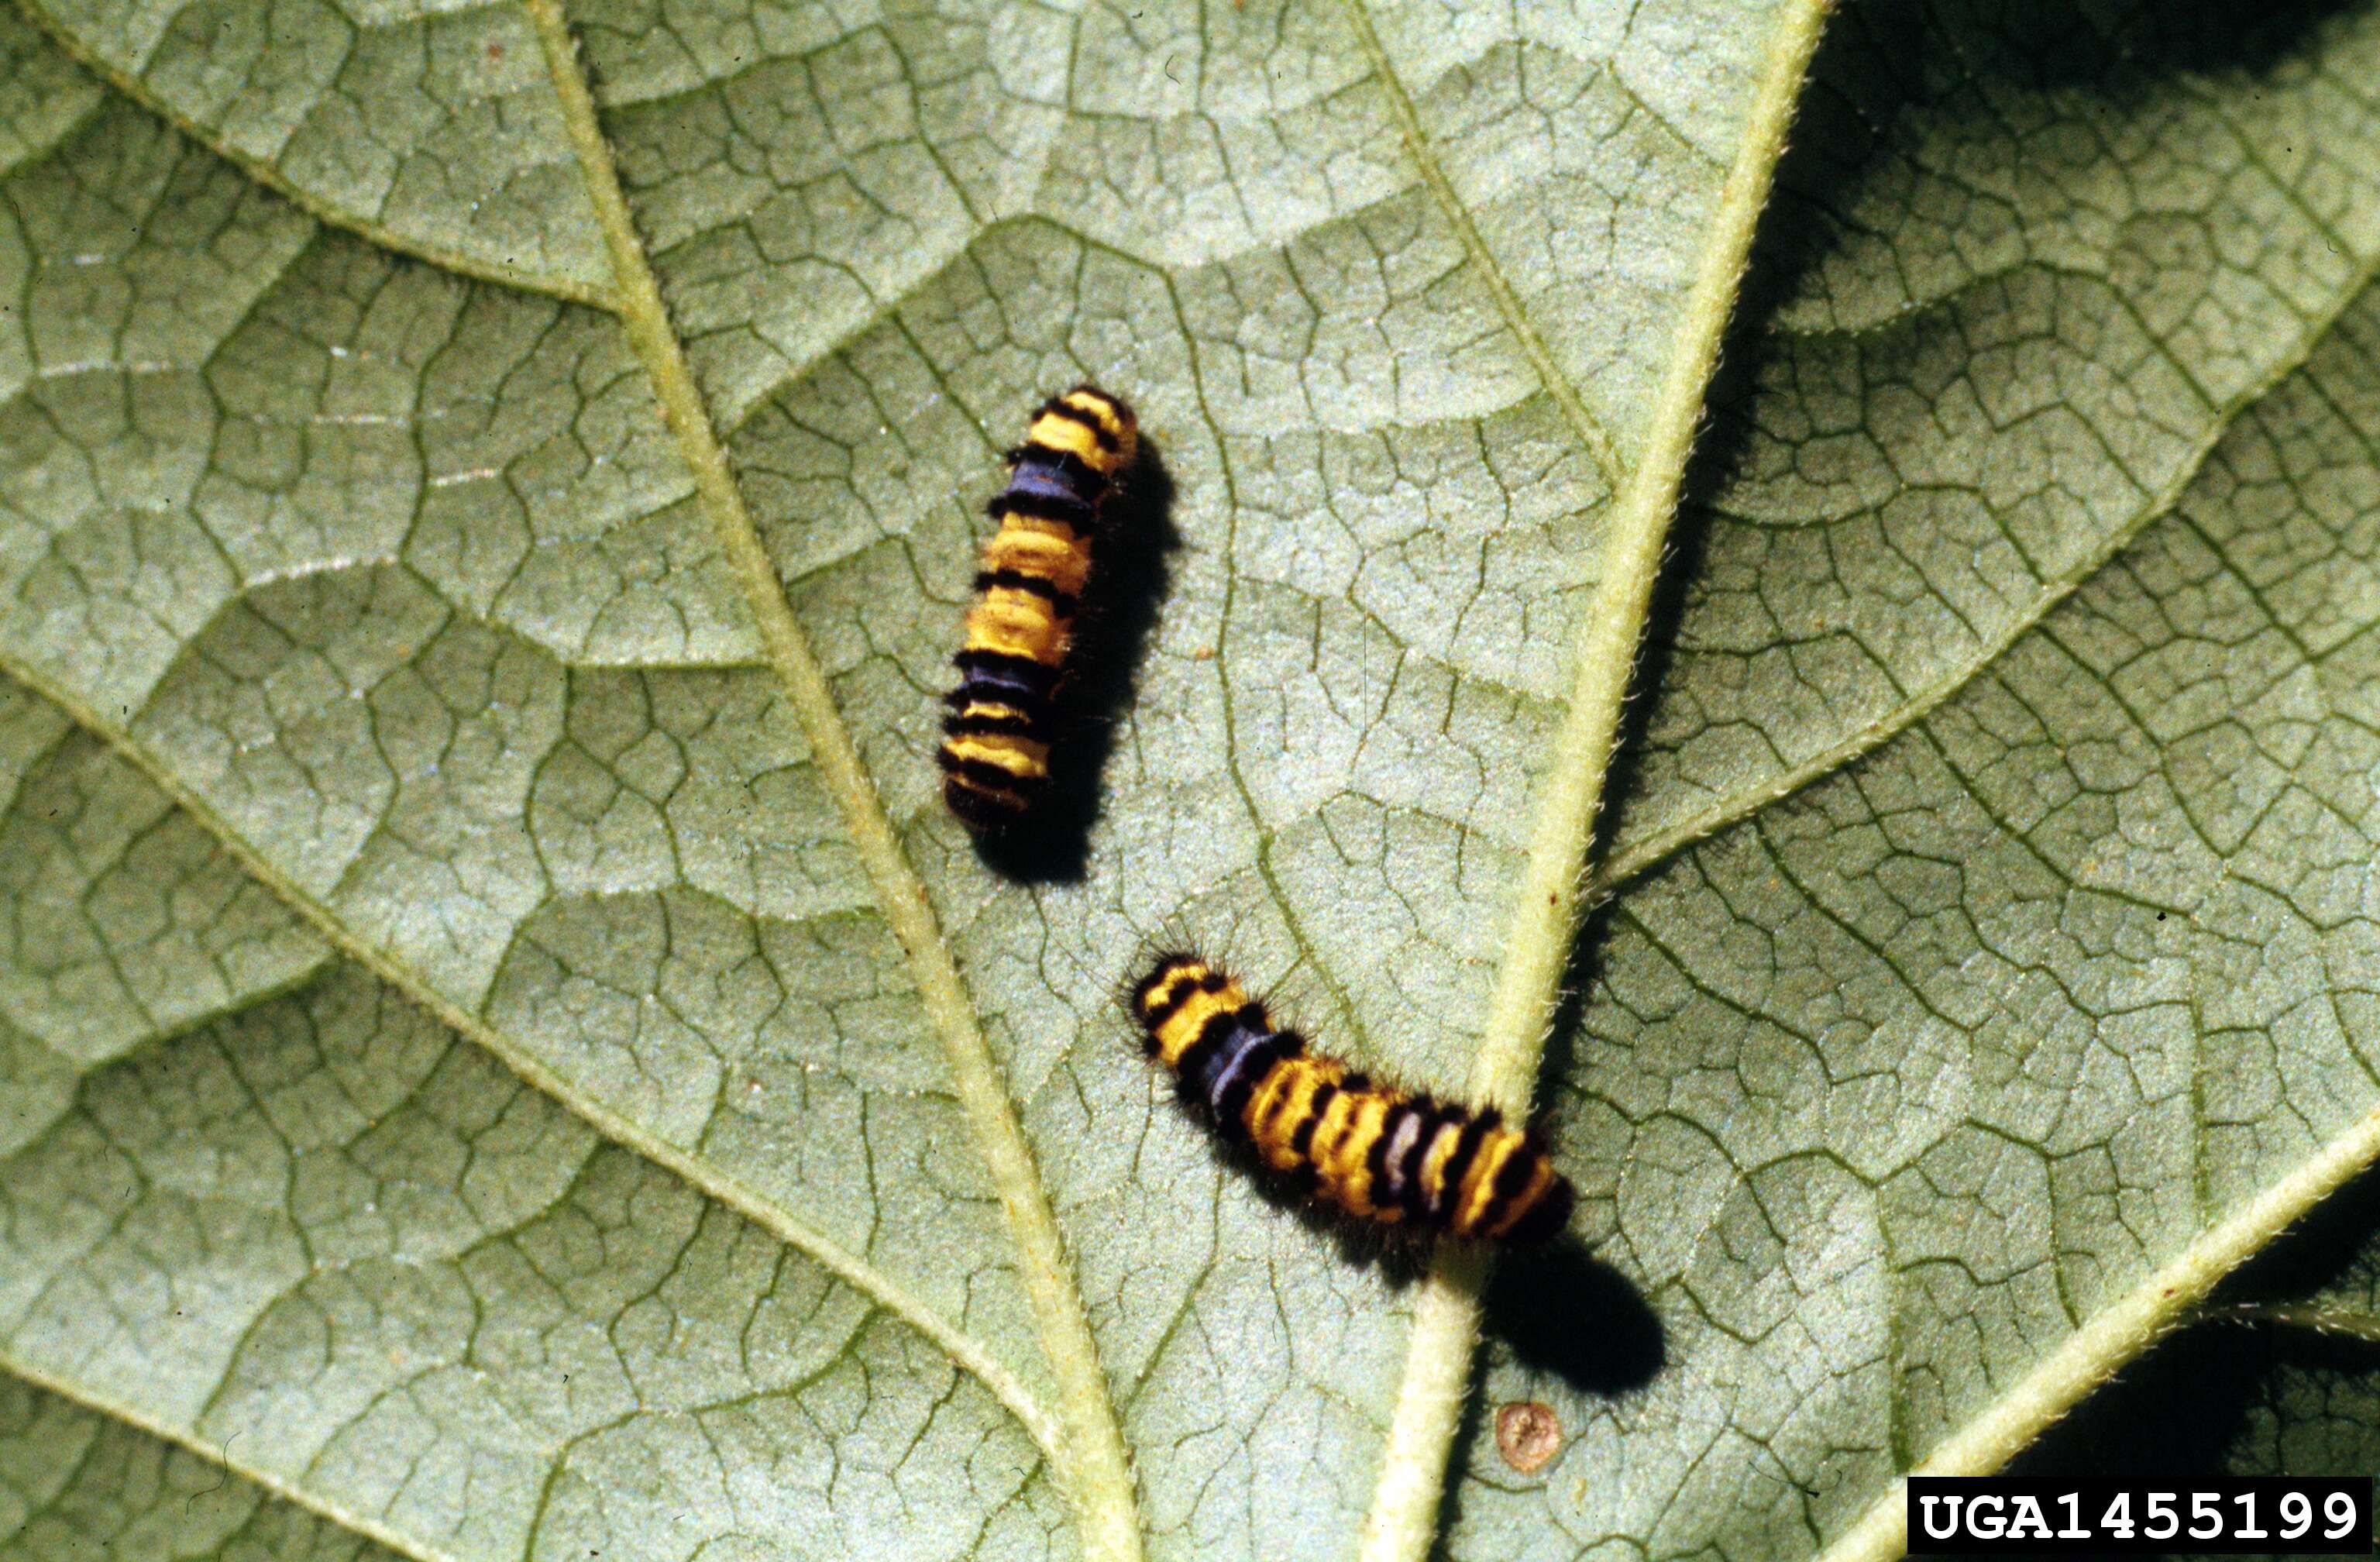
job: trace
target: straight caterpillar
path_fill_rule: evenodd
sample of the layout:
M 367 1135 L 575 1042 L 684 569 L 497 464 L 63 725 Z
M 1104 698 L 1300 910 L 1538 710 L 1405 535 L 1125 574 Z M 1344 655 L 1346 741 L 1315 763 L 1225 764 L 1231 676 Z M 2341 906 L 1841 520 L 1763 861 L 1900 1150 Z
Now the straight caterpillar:
M 1072 627 L 1091 570 L 1093 545 L 1104 504 L 1136 455 L 1136 422 L 1131 409 L 1117 397 L 1085 384 L 1050 398 L 1038 410 L 1022 445 L 1009 454 L 1010 480 L 987 508 L 1001 526 L 984 551 L 957 664 L 962 680 L 946 697 L 945 738 L 939 754 L 946 805 L 971 830 L 989 833 L 1016 823 L 1031 809 L 1048 782 L 1058 712 L 1056 699 L 1073 645 Z
M 1308 1194 L 1362 1220 L 1454 1238 L 1512 1242 L 1544 1241 L 1565 1228 L 1574 1195 L 1533 1133 L 1505 1125 L 1497 1111 L 1447 1103 L 1378 1083 L 1329 1057 L 1311 1055 L 1302 1035 L 1273 1027 L 1265 1008 L 1236 980 L 1195 955 L 1164 956 L 1135 990 L 1131 1002 L 1152 1057 L 1174 1074 L 1182 1094 L 1229 1141 L 1248 1143 L 1265 1165 L 1296 1180 Z

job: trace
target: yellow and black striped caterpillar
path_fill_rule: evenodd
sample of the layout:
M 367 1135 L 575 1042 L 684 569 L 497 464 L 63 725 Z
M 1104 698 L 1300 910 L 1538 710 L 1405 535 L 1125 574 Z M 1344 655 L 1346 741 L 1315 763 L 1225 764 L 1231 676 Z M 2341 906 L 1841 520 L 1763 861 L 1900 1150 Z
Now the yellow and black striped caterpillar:
M 1174 1073 L 1181 1093 L 1229 1140 L 1249 1143 L 1264 1165 L 1296 1180 L 1304 1190 L 1361 1219 L 1458 1238 L 1527 1243 L 1550 1239 L 1567 1226 L 1574 1193 L 1532 1133 L 1504 1124 L 1498 1111 L 1449 1104 L 1372 1081 L 1333 1059 L 1311 1055 L 1296 1031 L 1274 1029 L 1265 1009 L 1235 980 L 1195 955 L 1164 956 L 1134 991 L 1132 1004 L 1152 1057 Z
M 979 594 L 966 618 L 964 646 L 955 658 L 962 680 L 950 694 L 940 758 L 946 805 L 970 829 L 989 832 L 1017 822 L 1029 811 L 1049 779 L 1059 687 L 1066 675 L 1073 625 L 1089 573 L 1101 509 L 1136 454 L 1135 416 L 1123 401 L 1085 384 L 1050 398 L 1038 409 L 1021 445 L 1010 453 L 1010 481 L 987 508 L 1001 526 L 986 548 L 975 583 Z

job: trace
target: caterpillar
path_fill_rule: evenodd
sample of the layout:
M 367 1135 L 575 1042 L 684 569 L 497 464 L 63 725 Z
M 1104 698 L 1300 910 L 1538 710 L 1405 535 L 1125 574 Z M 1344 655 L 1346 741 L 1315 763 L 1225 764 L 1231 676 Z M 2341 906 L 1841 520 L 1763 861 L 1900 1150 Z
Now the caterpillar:
M 1087 384 L 1047 399 L 1033 418 L 1023 444 L 1009 454 L 1009 482 L 987 506 L 1000 528 L 985 549 L 975 582 L 978 596 L 967 615 L 963 647 L 954 659 L 962 678 L 949 694 L 940 761 L 946 805 L 972 831 L 992 832 L 1017 822 L 1032 808 L 1049 780 L 1059 688 L 1065 677 L 1075 617 L 1089 576 L 1102 506 L 1136 455 L 1136 421 L 1123 400 Z
M 1233 978 L 1195 955 L 1168 954 L 1135 989 L 1130 1001 L 1151 1057 L 1174 1074 L 1182 1095 L 1229 1141 L 1249 1144 L 1265 1165 L 1293 1179 L 1303 1190 L 1362 1220 L 1455 1238 L 1513 1242 L 1543 1241 L 1568 1224 L 1574 1194 L 1533 1133 L 1506 1125 L 1494 1108 L 1475 1109 L 1378 1083 L 1332 1058 L 1310 1054 L 1297 1031 L 1274 1028 L 1266 1009 Z

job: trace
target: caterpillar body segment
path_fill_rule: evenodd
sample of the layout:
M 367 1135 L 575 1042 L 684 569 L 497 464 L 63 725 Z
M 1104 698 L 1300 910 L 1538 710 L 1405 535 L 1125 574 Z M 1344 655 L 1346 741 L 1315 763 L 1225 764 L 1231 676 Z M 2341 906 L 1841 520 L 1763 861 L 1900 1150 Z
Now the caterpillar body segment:
M 987 507 L 1001 526 L 985 548 L 957 663 L 961 682 L 948 696 L 941 758 L 946 804 L 971 830 L 994 831 L 1017 822 L 1029 811 L 1050 778 L 1050 748 L 1056 737 L 1058 698 L 1073 647 L 1073 626 L 1092 575 L 1093 551 L 1103 506 L 1137 454 L 1136 421 L 1126 403 L 1092 386 L 1079 385 L 1043 403 L 1010 459 L 1010 481 Z
M 1476 1110 L 1377 1082 L 1335 1059 L 1313 1054 L 1298 1032 L 1274 1028 L 1266 1010 L 1236 980 L 1196 956 L 1165 956 L 1134 991 L 1131 1002 L 1152 1058 L 1175 1075 L 1182 1095 L 1228 1140 L 1249 1144 L 1258 1159 L 1316 1198 L 1358 1219 L 1434 1235 L 1523 1243 L 1548 1239 L 1567 1226 L 1574 1194 L 1533 1134 L 1505 1123 L 1493 1108 Z

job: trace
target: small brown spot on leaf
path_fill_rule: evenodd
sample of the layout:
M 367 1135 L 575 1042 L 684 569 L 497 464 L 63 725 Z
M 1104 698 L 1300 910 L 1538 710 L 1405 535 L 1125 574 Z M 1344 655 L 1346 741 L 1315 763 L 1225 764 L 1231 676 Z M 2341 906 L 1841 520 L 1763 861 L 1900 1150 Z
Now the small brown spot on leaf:
M 1500 1456 L 1511 1468 L 1524 1474 L 1535 1473 L 1549 1462 L 1559 1451 L 1561 1444 L 1560 1426 L 1556 1413 L 1546 1405 L 1533 1401 L 1512 1401 L 1500 1406 L 1496 1415 L 1496 1442 Z

